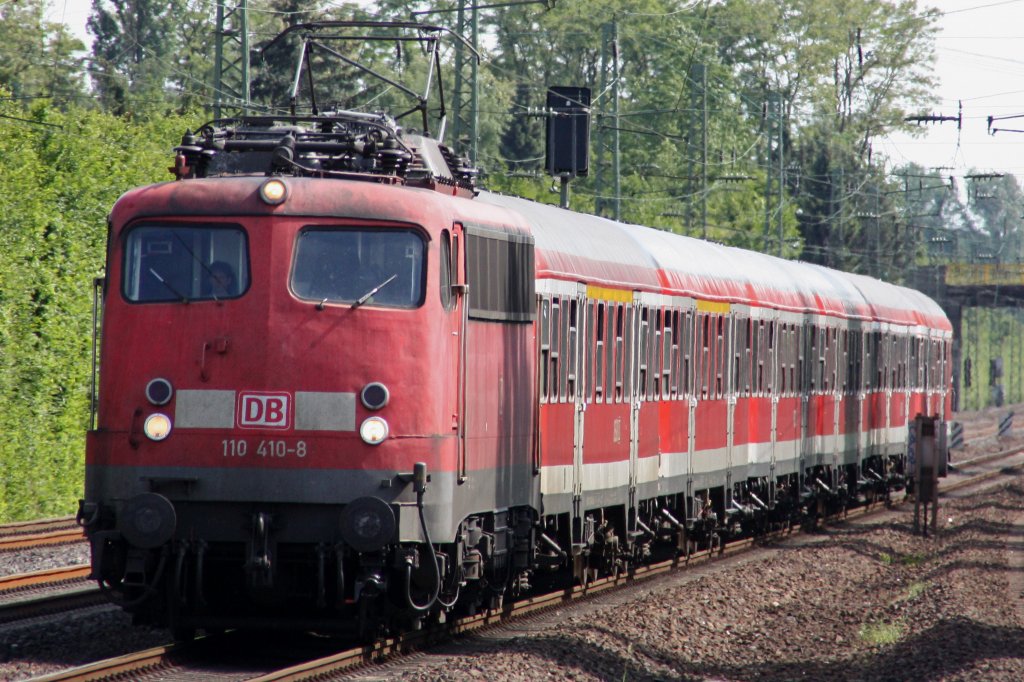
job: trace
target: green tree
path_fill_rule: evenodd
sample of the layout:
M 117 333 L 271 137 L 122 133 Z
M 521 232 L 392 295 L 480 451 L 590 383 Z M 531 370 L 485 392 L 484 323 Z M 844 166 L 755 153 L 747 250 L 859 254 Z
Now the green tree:
M 769 90 L 781 94 L 787 129 L 784 147 L 785 157 L 798 159 L 800 175 L 811 180 L 800 189 L 801 227 L 807 248 L 805 258 L 842 267 L 869 265 L 883 252 L 878 234 L 902 234 L 898 223 L 890 223 L 890 229 L 849 219 L 854 215 L 879 215 L 883 222 L 899 215 L 879 168 L 872 166 L 871 140 L 903 126 L 906 105 L 926 101 L 935 79 L 931 69 L 936 13 L 919 13 L 915 3 L 902 0 L 790 0 L 782 4 L 765 0 L 729 0 L 715 8 L 715 32 L 723 59 L 733 67 L 747 102 L 762 101 Z M 856 185 L 839 184 L 836 179 L 858 178 Z M 756 119 L 756 107 L 748 111 Z
M 70 35 L 64 25 L 47 22 L 45 18 L 46 0 L 22 0 L 21 2 L 0 4 L 0 87 L 6 88 L 14 98 L 48 97 L 60 102 L 73 100 L 83 94 L 82 59 L 80 54 L 85 48 L 82 42 Z
M 92 75 L 93 85 L 104 107 L 117 114 L 150 109 L 163 109 L 168 103 L 168 86 L 175 73 L 174 57 L 177 46 L 174 32 L 177 18 L 184 13 L 185 2 L 178 0 L 93 0 L 93 10 L 87 22 L 88 32 L 95 37 L 92 48 Z

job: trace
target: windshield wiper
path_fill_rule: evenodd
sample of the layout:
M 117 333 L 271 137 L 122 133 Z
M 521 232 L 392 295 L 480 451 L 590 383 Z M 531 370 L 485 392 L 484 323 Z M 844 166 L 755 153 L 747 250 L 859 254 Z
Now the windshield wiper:
M 350 307 L 350 309 L 354 309 L 364 304 L 384 287 L 393 281 L 397 278 L 397 274 L 394 274 L 370 290 L 365 294 L 354 302 Z
M 181 293 L 158 273 L 153 268 L 149 268 L 148 271 L 161 283 L 185 304 L 189 303 L 188 297 Z

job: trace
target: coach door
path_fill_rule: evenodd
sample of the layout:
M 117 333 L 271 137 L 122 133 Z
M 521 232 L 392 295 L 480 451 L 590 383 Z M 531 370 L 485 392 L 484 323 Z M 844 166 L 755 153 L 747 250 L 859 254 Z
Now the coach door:
M 776 497 L 776 477 L 778 433 L 778 424 L 780 381 L 780 374 L 785 371 L 779 367 L 783 357 L 782 324 L 777 313 L 773 310 L 770 324 L 769 364 L 770 382 L 770 408 L 771 412 L 770 431 L 769 499 L 769 507 L 774 508 Z
M 580 283 L 574 299 L 568 301 L 568 365 L 567 370 L 568 376 L 569 398 L 573 405 L 573 507 L 574 515 L 581 522 L 575 526 L 582 529 L 582 513 L 581 504 L 583 488 L 583 450 L 584 446 L 586 399 L 588 388 L 584 377 L 587 358 L 586 348 L 590 342 L 591 334 L 587 333 L 585 343 L 580 337 L 588 327 L 586 299 L 586 286 Z
M 648 322 L 641 319 L 642 314 L 639 293 L 634 292 L 634 305 L 627 309 L 626 365 L 629 378 L 625 393 L 629 398 L 630 409 L 628 478 L 629 484 L 629 505 L 630 519 L 636 519 L 640 412 L 641 404 L 641 394 L 645 394 L 646 388 L 641 386 L 641 355 L 640 348 L 645 348 L 649 331 Z M 630 530 L 636 530 L 634 522 L 628 524 Z

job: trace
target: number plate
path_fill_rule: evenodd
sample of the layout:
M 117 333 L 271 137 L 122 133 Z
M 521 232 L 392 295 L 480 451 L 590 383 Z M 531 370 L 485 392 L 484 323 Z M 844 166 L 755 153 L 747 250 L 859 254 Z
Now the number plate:
M 221 441 L 222 449 L 222 456 L 226 458 L 242 458 L 249 457 L 261 459 L 305 458 L 308 453 L 307 443 L 303 440 L 296 441 L 285 439 L 226 439 Z

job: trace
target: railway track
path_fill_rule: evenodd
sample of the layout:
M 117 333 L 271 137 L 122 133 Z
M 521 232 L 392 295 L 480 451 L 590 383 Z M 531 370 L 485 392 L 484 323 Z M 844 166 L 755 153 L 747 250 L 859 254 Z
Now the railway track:
M 108 602 L 100 590 L 87 580 L 92 569 L 87 565 L 77 565 L 0 577 L 0 624 L 9 623 L 93 606 Z
M 480 630 L 598 596 L 620 587 L 633 584 L 689 566 L 694 566 L 721 557 L 737 555 L 766 542 L 766 537 L 733 542 L 720 549 L 704 549 L 690 555 L 641 567 L 620 576 L 603 578 L 587 584 L 534 597 L 445 624 L 320 657 L 285 666 L 254 677 L 249 673 L 229 674 L 221 679 L 249 680 L 253 682 L 274 682 L 323 678 L 377 665 L 386 660 L 392 660 L 449 639 L 453 636 Z M 203 658 L 212 650 L 221 650 L 215 638 L 205 638 L 188 645 L 171 645 L 147 650 L 38 678 L 45 681 L 101 680 L 115 678 L 203 679 L 203 668 L 212 664 Z M 1024 468 L 1024 449 L 1017 448 L 957 462 L 957 474 L 939 483 L 943 495 L 988 483 L 1000 476 L 1016 475 Z M 873 506 L 852 510 L 843 517 L 850 520 L 886 510 L 885 504 L 878 503 Z M 792 532 L 787 529 L 767 537 L 768 542 L 782 538 Z
M 84 541 L 84 532 L 77 524 L 73 516 L 50 519 L 0 525 L 0 553 L 7 551 L 23 549 L 40 546 L 58 544 L 65 544 Z

